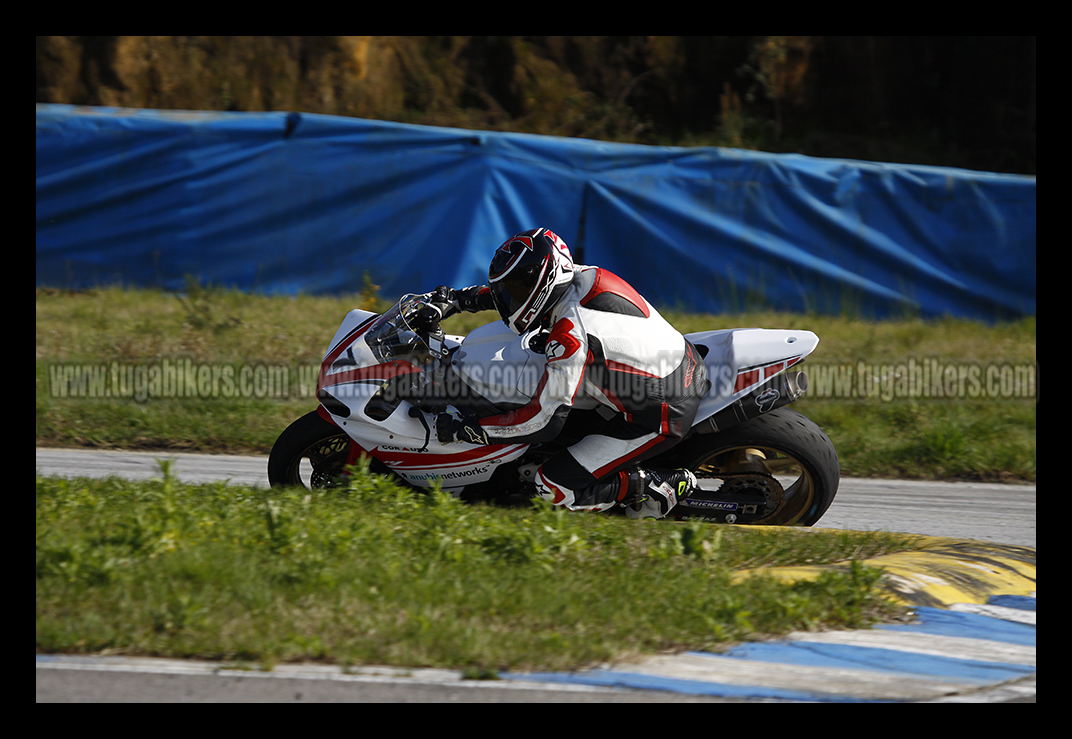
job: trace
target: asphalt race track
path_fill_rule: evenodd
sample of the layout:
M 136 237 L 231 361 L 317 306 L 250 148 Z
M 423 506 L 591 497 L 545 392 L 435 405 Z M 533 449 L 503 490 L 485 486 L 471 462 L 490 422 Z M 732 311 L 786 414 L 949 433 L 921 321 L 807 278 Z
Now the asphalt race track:
M 1036 486 L 1030 485 L 843 479 L 833 506 L 815 528 L 894 531 L 936 537 L 923 566 L 927 582 L 939 579 L 929 575 L 996 562 L 1013 581 L 1019 595 L 997 595 L 988 602 L 969 590 L 941 588 L 906 594 L 906 602 L 919 607 L 919 624 L 857 632 L 792 635 L 782 642 L 742 648 L 728 655 L 692 654 L 652 661 L 627 672 L 612 668 L 573 675 L 518 675 L 495 681 L 461 680 L 454 671 L 366 668 L 344 674 L 334 668 L 313 666 L 278 667 L 270 673 L 235 672 L 216 665 L 177 661 L 37 655 L 37 702 L 700 702 L 790 701 L 877 702 L 1035 702 L 1035 608 Z M 141 479 L 161 476 L 158 459 L 173 459 L 176 477 L 189 482 L 227 481 L 267 486 L 264 457 L 37 449 L 37 474 Z M 785 678 L 819 687 L 804 693 L 779 687 Z M 969 548 L 981 558 L 972 562 Z
M 816 527 L 858 530 L 883 530 L 937 536 L 976 539 L 998 543 L 1036 547 L 1036 485 L 1018 485 L 854 479 L 842 479 L 835 502 Z M 101 477 L 111 475 L 135 479 L 160 477 L 159 459 L 172 459 L 177 477 L 188 482 L 208 482 L 228 479 L 235 483 L 267 486 L 266 457 L 47 449 L 37 448 L 37 472 L 49 475 Z

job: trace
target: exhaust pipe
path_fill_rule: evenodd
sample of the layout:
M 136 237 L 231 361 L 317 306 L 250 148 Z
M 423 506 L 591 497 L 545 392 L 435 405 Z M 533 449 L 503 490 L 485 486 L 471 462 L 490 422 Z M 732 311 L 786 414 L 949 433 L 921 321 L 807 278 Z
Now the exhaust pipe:
M 694 426 L 695 432 L 703 434 L 720 432 L 749 420 L 769 411 L 796 401 L 808 390 L 808 376 L 802 369 L 780 374 L 743 397 Z

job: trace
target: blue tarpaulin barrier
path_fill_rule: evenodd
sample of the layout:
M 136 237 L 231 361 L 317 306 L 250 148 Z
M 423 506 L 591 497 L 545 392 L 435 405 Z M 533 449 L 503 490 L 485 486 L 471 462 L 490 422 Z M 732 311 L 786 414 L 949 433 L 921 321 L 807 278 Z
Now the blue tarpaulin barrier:
M 493 250 L 510 234 L 547 225 L 571 246 L 579 262 L 601 265 L 625 278 L 657 306 L 718 313 L 760 306 L 794 311 L 855 312 L 870 316 L 945 315 L 992 320 L 1035 314 L 1036 178 L 956 169 L 769 154 L 735 149 L 639 146 L 553 137 L 429 127 L 313 114 L 184 112 L 38 105 L 36 143 L 37 286 L 83 288 L 112 284 L 182 289 L 188 281 L 280 294 L 356 293 L 367 274 L 385 296 L 484 282 Z

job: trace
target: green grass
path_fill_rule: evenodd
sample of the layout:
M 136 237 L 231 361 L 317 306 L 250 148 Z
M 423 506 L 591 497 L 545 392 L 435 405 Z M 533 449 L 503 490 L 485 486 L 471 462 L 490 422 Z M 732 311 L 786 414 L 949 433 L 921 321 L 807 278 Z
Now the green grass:
M 861 566 L 793 586 L 760 576 L 732 582 L 732 573 L 753 567 L 860 560 L 913 546 L 911 537 L 894 534 L 637 522 L 619 517 L 571 514 L 542 505 L 515 510 L 465 505 L 440 492 L 417 496 L 363 470 L 356 470 L 348 487 L 313 492 L 179 483 L 165 463 L 158 481 L 37 479 L 36 632 L 38 652 L 97 653 L 198 658 L 268 666 L 292 661 L 449 667 L 487 676 L 502 670 L 562 670 L 667 650 L 716 649 L 729 642 L 802 629 L 859 627 L 900 614 L 880 593 L 877 571 Z
M 74 293 L 38 289 L 36 299 L 36 429 L 38 445 L 267 453 L 281 429 L 316 405 L 311 395 L 321 354 L 345 313 L 356 306 L 382 310 L 384 303 L 370 284 L 362 293 L 344 297 L 268 297 L 190 284 L 184 295 L 147 290 L 104 289 Z M 934 362 L 955 371 L 984 371 L 990 366 L 1037 372 L 1035 318 L 992 325 L 957 319 L 864 321 L 849 317 L 759 312 L 712 316 L 666 311 L 667 318 L 683 332 L 740 326 L 811 329 L 820 336 L 820 345 L 804 366 L 813 377 L 813 390 L 795 406 L 826 429 L 838 450 L 844 475 L 1020 481 L 1036 480 L 1036 392 L 1017 392 L 1011 397 L 956 392 L 942 397 L 918 397 L 899 391 L 897 368 L 911 362 Z M 60 397 L 50 385 L 51 373 L 72 367 L 151 369 L 186 360 L 194 366 L 241 372 L 244 367 L 284 368 L 288 391 L 264 397 L 245 395 L 136 399 L 132 398 Z M 864 393 L 840 393 L 817 385 L 839 367 L 847 368 L 854 383 L 869 382 Z M 480 314 L 455 316 L 444 325 L 448 332 L 461 334 L 491 319 Z

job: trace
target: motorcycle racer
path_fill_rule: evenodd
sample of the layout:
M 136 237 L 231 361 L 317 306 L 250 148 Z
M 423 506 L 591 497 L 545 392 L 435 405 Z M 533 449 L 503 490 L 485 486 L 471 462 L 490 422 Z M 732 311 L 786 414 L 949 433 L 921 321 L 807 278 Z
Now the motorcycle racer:
M 541 497 L 572 510 L 605 510 L 622 504 L 630 517 L 663 518 L 679 499 L 699 486 L 689 470 L 648 469 L 639 464 L 679 443 L 692 425 L 699 403 L 709 387 L 705 366 L 697 350 L 624 280 L 603 268 L 575 264 L 565 241 L 547 228 L 535 228 L 514 235 L 497 248 L 490 265 L 488 283 L 457 290 L 445 285 L 435 288 L 435 300 L 451 305 L 452 312 L 497 310 L 504 323 L 519 335 L 533 334 L 546 356 L 546 365 L 536 393 L 528 404 L 502 414 L 479 418 L 456 409 L 436 415 L 436 430 L 440 441 L 484 444 L 545 442 L 559 435 L 572 408 L 596 408 L 600 427 L 542 464 L 534 477 Z

